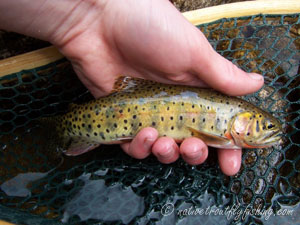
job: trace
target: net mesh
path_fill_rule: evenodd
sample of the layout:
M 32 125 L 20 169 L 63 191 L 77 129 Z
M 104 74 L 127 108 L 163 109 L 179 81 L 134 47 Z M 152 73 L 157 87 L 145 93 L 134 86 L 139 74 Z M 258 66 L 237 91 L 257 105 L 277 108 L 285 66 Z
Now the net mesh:
M 43 134 L 44 130 L 35 126 L 33 121 L 38 118 L 66 112 L 68 103 L 86 101 L 92 98 L 77 78 L 68 61 L 64 59 L 39 68 L 23 71 L 0 78 L 0 219 L 22 224 L 56 224 L 65 223 L 72 224 L 87 223 L 122 224 L 126 223 L 139 224 L 225 224 L 233 223 L 256 224 L 281 224 L 300 223 L 299 213 L 300 183 L 300 53 L 300 15 L 296 15 L 259 15 L 248 17 L 219 20 L 215 22 L 199 26 L 215 49 L 224 56 L 246 71 L 254 71 L 264 75 L 266 83 L 262 90 L 245 98 L 278 117 L 285 126 L 286 136 L 284 145 L 279 148 L 244 150 L 241 170 L 236 176 L 228 177 L 222 174 L 218 166 L 215 150 L 211 149 L 208 160 L 201 166 L 189 166 L 182 159 L 170 165 L 162 165 L 153 156 L 143 160 L 135 160 L 125 155 L 118 146 L 102 146 L 98 149 L 76 157 L 62 156 L 52 149 Z M 292 210 L 292 215 L 269 217 L 266 210 L 264 215 L 255 212 L 241 215 L 233 211 L 235 207 L 247 213 L 246 209 L 269 210 L 276 212 Z M 195 209 L 209 210 L 203 215 Z M 216 213 L 222 209 L 227 210 L 227 214 Z

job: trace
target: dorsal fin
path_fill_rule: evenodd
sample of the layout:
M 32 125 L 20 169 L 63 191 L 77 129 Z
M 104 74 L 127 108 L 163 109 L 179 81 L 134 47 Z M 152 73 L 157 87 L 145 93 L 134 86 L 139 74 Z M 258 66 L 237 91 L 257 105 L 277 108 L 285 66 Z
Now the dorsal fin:
M 129 84 L 133 82 L 131 81 L 135 79 L 127 76 L 119 76 L 116 80 L 115 82 L 112 90 L 111 93 L 120 92 L 128 90 L 128 89 L 133 86 Z M 134 83 L 133 83 L 134 85 L 136 84 Z
M 135 89 L 134 88 L 134 87 L 139 85 L 139 86 L 143 85 L 152 84 L 156 83 L 156 82 L 148 80 L 147 80 L 140 78 L 135 78 L 127 76 L 119 76 L 116 80 L 114 84 L 114 86 L 111 92 L 111 93 L 120 92 L 130 92 Z

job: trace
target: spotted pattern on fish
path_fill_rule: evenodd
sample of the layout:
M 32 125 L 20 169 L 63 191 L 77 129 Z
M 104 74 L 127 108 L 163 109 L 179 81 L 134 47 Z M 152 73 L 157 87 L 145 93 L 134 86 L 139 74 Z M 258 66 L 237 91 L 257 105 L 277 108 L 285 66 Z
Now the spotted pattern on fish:
M 138 79 L 123 78 L 121 90 L 117 90 L 108 96 L 97 99 L 81 105 L 77 105 L 71 104 L 69 112 L 64 115 L 57 117 L 57 131 L 60 136 L 64 137 L 65 143 L 79 143 L 76 149 L 76 151 L 84 146 L 89 146 L 89 150 L 94 146 L 101 144 L 107 144 L 120 143 L 132 139 L 140 129 L 147 127 L 153 127 L 157 129 L 160 136 L 169 136 L 179 141 L 191 136 L 197 136 L 198 131 L 203 135 L 198 136 L 202 138 L 204 133 L 224 139 L 232 138 L 229 132 L 231 128 L 233 118 L 240 113 L 249 112 L 253 115 L 259 117 L 270 118 L 273 120 L 272 116 L 251 104 L 239 98 L 227 96 L 210 89 L 205 89 L 176 85 L 159 84 L 155 82 Z M 232 142 L 227 146 L 232 147 L 242 147 Z M 278 125 L 278 120 L 272 123 Z M 254 129 L 258 130 L 261 124 Z

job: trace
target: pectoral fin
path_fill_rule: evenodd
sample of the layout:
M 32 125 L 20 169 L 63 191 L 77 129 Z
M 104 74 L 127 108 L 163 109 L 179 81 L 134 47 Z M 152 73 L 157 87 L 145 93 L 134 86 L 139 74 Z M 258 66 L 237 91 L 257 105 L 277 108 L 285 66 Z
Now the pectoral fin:
M 187 128 L 193 133 L 193 136 L 198 138 L 202 140 L 209 146 L 219 148 L 234 148 L 236 147 L 232 141 L 233 140 L 228 139 L 228 138 L 216 135 L 211 134 L 201 131 L 195 129 L 190 127 Z
M 69 141 L 65 149 L 64 148 L 64 153 L 69 156 L 76 156 L 85 153 L 94 149 L 100 145 L 100 143 L 92 142 L 89 141 L 83 137 L 71 137 Z

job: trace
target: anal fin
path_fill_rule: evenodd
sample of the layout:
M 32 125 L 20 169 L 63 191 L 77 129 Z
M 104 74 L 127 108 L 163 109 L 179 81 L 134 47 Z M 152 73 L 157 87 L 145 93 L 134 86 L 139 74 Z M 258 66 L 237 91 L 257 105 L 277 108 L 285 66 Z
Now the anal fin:
M 64 150 L 64 154 L 68 155 L 69 156 L 76 156 L 85 153 L 94 149 L 100 145 L 100 143 L 94 142 L 87 139 L 83 137 L 71 137 L 67 145 Z

